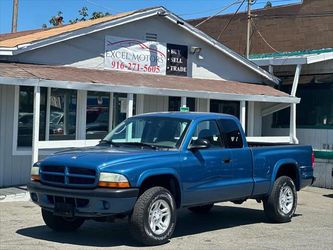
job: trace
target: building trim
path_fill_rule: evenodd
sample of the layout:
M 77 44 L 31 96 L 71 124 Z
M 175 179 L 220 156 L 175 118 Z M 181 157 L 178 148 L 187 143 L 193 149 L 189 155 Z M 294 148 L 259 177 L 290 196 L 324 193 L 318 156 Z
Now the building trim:
M 263 58 L 259 58 L 249 59 L 253 62 L 260 66 L 266 66 L 273 65 L 277 66 L 288 65 L 298 65 L 311 64 L 325 61 L 332 60 L 333 58 L 333 52 L 325 52 L 327 53 L 313 54 L 297 56 L 289 56 L 275 57 Z
M 158 88 L 150 87 L 142 87 L 138 88 L 134 86 L 114 83 L 112 84 L 83 82 L 67 81 L 47 80 L 15 78 L 16 77 L 0 77 L 0 84 L 4 84 L 28 86 L 34 86 L 47 87 L 82 90 L 95 91 L 114 92 L 125 93 L 169 96 L 179 96 L 208 99 L 217 99 L 235 101 L 248 101 L 265 102 L 288 103 L 300 103 L 300 98 L 288 96 L 274 96 L 258 95 L 238 94 L 203 91 L 193 91 L 177 89 Z

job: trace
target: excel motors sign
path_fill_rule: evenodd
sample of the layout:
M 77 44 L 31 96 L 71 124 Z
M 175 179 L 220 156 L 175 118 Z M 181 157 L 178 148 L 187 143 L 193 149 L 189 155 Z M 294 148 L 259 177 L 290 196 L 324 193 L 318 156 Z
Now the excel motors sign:
M 167 50 L 166 45 L 158 42 L 146 41 L 142 41 L 135 39 L 124 38 L 111 36 L 106 36 L 105 41 L 105 63 L 104 67 L 107 69 L 125 71 L 155 74 L 166 75 L 167 55 Z

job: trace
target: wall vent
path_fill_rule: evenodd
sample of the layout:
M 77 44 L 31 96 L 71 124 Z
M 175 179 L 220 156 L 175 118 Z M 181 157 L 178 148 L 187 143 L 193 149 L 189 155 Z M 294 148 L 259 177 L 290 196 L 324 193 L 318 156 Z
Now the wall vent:
M 157 41 L 157 34 L 153 33 L 146 33 L 146 41 Z

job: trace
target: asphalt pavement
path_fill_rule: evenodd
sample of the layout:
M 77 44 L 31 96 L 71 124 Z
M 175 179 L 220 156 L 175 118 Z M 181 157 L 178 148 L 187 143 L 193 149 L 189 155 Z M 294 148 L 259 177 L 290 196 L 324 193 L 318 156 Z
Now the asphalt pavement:
M 206 215 L 195 215 L 184 209 L 179 211 L 177 226 L 173 237 L 168 244 L 156 247 L 149 247 L 153 249 L 272 249 L 333 249 L 333 190 L 310 187 L 298 193 L 298 205 L 295 216 L 290 223 L 280 224 L 272 224 L 267 222 L 262 209 L 262 205 L 252 200 L 246 202 L 241 205 L 236 205 L 229 202 L 216 204 L 210 213 Z M 103 223 L 91 221 L 86 222 L 77 232 L 69 233 L 55 233 L 45 226 L 42 220 L 39 207 L 28 201 L 10 200 L 0 203 L 0 249 L 63 249 L 130 249 L 143 246 L 131 239 L 126 220 L 121 220 L 115 223 Z

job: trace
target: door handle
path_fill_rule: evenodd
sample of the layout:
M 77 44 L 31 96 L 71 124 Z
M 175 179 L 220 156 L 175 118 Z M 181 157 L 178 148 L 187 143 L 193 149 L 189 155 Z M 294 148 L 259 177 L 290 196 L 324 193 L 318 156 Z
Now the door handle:
M 231 159 L 230 158 L 226 158 L 222 161 L 224 161 L 224 163 L 230 163 L 231 161 Z

